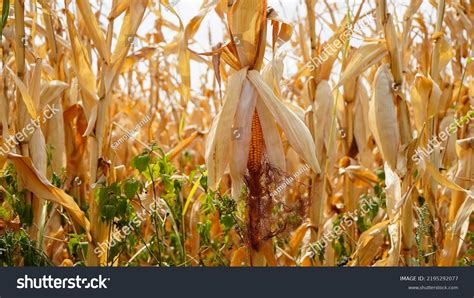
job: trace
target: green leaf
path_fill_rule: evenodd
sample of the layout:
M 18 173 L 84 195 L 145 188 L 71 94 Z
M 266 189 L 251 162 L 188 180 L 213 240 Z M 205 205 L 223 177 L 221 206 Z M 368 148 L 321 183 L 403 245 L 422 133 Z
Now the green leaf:
M 136 195 L 138 191 L 140 186 L 139 182 L 134 179 L 129 179 L 125 181 L 123 185 L 125 196 L 128 198 L 126 199 L 131 199 Z
M 132 167 L 136 169 L 141 173 L 146 171 L 149 165 L 150 161 L 150 155 L 146 154 L 144 155 L 139 155 L 133 158 L 132 161 Z
M 10 217 L 10 212 L 6 209 L 4 207 L 0 206 L 0 218 L 7 219 L 11 218 Z
M 8 19 L 10 5 L 10 1 L 8 0 L 4 0 L 3 2 L 2 11 L 2 15 L 0 21 L 0 41 L 1 39 L 1 35 L 6 24 Z
M 151 181 L 157 179 L 160 175 L 160 167 L 159 163 L 155 162 L 149 164 L 146 170 L 142 172 L 144 177 L 149 181 Z M 163 181 L 164 184 L 167 181 Z M 165 176 L 164 178 L 166 178 Z
M 105 220 L 106 221 L 112 221 L 114 217 L 116 208 L 112 205 L 108 204 L 106 205 L 104 205 L 101 213 Z
M 385 179 L 385 175 L 384 170 L 379 168 L 380 169 L 376 169 L 375 173 L 378 178 L 380 181 L 384 181 Z
M 227 230 L 232 228 L 236 223 L 233 216 L 231 215 L 223 215 L 221 219 L 221 223 L 223 224 L 226 229 Z

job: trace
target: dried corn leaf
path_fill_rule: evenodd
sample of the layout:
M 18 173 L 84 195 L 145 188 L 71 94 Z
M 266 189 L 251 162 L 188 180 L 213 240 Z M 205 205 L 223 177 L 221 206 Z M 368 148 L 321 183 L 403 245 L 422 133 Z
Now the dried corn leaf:
M 33 119 L 37 119 L 37 113 L 35 105 L 26 85 L 22 82 L 20 78 L 17 77 L 11 69 L 7 67 L 8 68 L 6 68 L 11 77 L 14 81 L 17 87 L 21 94 L 21 97 L 24 103 L 29 114 Z
M 388 53 L 385 44 L 381 43 L 370 43 L 364 45 L 357 49 L 355 51 L 352 57 L 347 66 L 344 70 L 338 83 L 335 88 L 336 88 L 344 84 L 348 79 L 356 77 L 368 68 L 373 65 L 380 61 Z
M 361 234 L 357 243 L 356 250 L 351 258 L 356 259 L 350 264 L 353 266 L 369 266 L 377 254 L 379 249 L 383 242 L 383 232 L 390 222 L 391 221 L 387 220 L 376 224 L 366 231 Z
M 209 187 L 215 189 L 223 174 L 229 160 L 229 148 L 231 137 L 233 121 L 239 102 L 247 71 L 246 67 L 230 76 L 228 84 L 228 91 L 224 105 L 222 109 L 214 121 L 209 133 L 208 139 L 206 145 L 206 164 L 208 171 L 208 179 Z
M 106 62 L 110 62 L 110 52 L 107 46 L 104 35 L 92 10 L 89 1 L 85 1 L 79 0 L 77 3 L 77 7 L 82 16 L 85 25 L 87 29 L 87 33 L 93 41 L 95 46 L 97 49 L 100 55 Z
M 369 121 L 371 130 L 374 135 L 375 139 L 385 161 L 394 169 L 396 168 L 398 151 L 400 143 L 400 136 L 398 123 L 392 90 L 392 81 L 390 77 L 390 73 L 387 65 L 385 64 L 379 68 L 375 77 L 373 98 L 370 105 L 370 113 Z
M 261 46 L 261 40 L 266 38 L 264 37 L 267 8 L 267 0 L 236 0 L 228 14 L 228 20 L 233 42 L 237 51 L 237 55 L 242 66 L 248 66 L 252 69 L 254 66 L 259 65 L 264 53 L 264 47 Z
M 286 167 L 284 150 L 280 134 L 275 120 L 270 111 L 260 98 L 256 104 L 256 110 L 257 110 L 262 128 L 266 150 L 266 153 L 270 164 L 276 168 L 285 171 Z
M 17 171 L 19 179 L 22 181 L 25 188 L 35 194 L 38 198 L 43 199 L 57 203 L 63 206 L 70 214 L 75 221 L 84 228 L 86 234 L 90 239 L 90 224 L 83 211 L 79 207 L 72 197 L 67 194 L 61 189 L 54 186 L 41 174 L 38 171 L 33 165 L 29 158 L 10 153 L 8 155 L 8 159 L 12 161 Z
M 251 138 L 252 119 L 255 111 L 258 94 L 251 83 L 246 78 L 243 84 L 242 91 L 234 119 L 231 143 L 231 149 L 230 153 L 232 157 L 229 165 L 230 173 L 232 180 L 232 192 L 234 199 L 240 198 L 240 192 L 244 182 L 243 178 L 246 172 Z
M 433 165 L 430 161 L 425 159 L 424 162 L 426 169 L 431 176 L 435 180 L 440 184 L 452 190 L 454 190 L 464 192 L 470 195 L 469 191 L 461 187 L 440 173 Z
M 270 88 L 262 79 L 257 71 L 248 71 L 248 77 L 258 92 L 263 102 L 271 112 L 277 122 L 282 128 L 291 145 L 295 150 L 309 165 L 316 173 L 320 173 L 320 166 L 315 154 L 315 146 L 310 133 L 303 121 L 299 118 L 278 99 Z
M 85 134 L 89 134 L 94 127 L 97 116 L 97 109 L 98 99 L 95 75 L 92 70 L 91 64 L 86 54 L 87 51 L 80 41 L 74 23 L 73 15 L 68 11 L 66 11 L 68 27 L 69 37 L 71 41 L 71 46 L 73 54 L 73 65 L 82 97 L 85 114 L 88 121 L 88 127 Z
M 386 198 L 387 212 L 391 220 L 393 220 L 401 210 L 403 203 L 401 189 L 401 180 L 396 173 L 392 170 L 390 166 L 386 163 L 384 167 L 385 175 L 385 182 L 386 186 L 385 188 L 386 194 Z

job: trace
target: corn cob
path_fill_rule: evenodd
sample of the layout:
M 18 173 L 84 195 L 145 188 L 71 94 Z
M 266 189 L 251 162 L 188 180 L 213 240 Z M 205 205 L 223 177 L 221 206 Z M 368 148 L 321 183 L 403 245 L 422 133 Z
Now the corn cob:
M 249 151 L 249 155 L 247 165 L 247 167 L 252 176 L 260 171 L 263 157 L 265 144 L 264 145 L 263 133 L 259 118 L 258 113 L 255 112 L 253 117 L 251 129 L 251 141 Z

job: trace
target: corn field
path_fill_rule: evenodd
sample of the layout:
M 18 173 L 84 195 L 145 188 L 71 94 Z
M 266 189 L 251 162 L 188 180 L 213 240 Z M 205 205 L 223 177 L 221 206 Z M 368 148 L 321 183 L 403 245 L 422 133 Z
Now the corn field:
M 0 26 L 1 62 L 0 79 L 0 266 L 474 266 L 474 73 L 474 0 L 342 0 L 199 0 L 90 0 L 2 0 Z

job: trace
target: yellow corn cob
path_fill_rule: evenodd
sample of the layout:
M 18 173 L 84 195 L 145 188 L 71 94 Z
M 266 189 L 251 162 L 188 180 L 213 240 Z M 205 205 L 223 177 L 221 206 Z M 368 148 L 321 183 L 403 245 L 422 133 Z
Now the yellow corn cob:
M 252 173 L 256 173 L 260 170 L 264 149 L 264 145 L 265 147 L 263 136 L 263 132 L 260 123 L 258 114 L 255 112 L 253 116 L 251 131 L 251 141 L 249 151 L 249 155 L 247 165 L 248 170 Z

